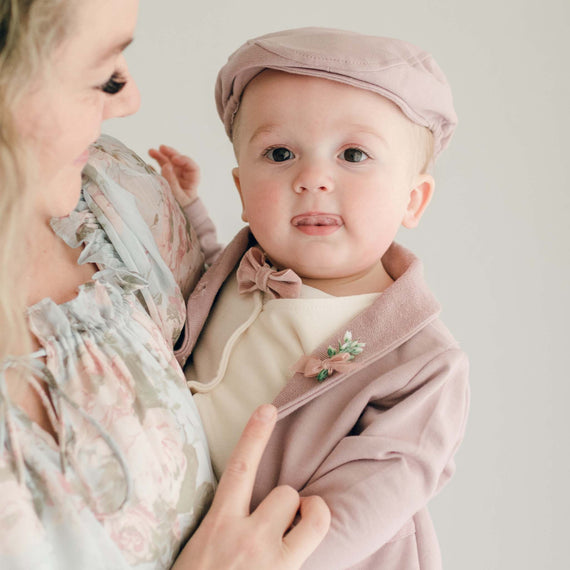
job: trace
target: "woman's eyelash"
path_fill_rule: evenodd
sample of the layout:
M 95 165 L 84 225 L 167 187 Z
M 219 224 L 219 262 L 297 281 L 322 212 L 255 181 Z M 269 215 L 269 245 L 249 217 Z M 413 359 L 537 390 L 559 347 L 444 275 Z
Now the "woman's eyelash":
M 114 72 L 110 78 L 104 84 L 99 87 L 104 92 L 111 95 L 117 94 L 119 92 L 124 88 L 127 82 L 126 78 L 118 72 Z

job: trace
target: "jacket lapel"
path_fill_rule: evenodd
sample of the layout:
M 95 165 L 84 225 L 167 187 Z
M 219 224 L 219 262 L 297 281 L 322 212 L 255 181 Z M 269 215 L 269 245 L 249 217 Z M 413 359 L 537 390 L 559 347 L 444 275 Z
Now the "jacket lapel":
M 355 373 L 401 345 L 438 316 L 441 307 L 424 282 L 422 263 L 408 250 L 394 242 L 381 260 L 394 282 L 371 306 L 335 332 L 311 354 L 322 361 L 327 357 L 328 345 L 336 346 L 347 330 L 351 331 L 353 339 L 366 343 L 364 350 L 355 360 L 358 366 L 344 373 L 335 373 L 320 383 L 314 377 L 308 378 L 299 373 L 293 375 L 287 384 L 272 402 L 278 409 L 278 419 L 284 417 L 309 401 L 351 377 Z M 183 366 L 196 343 L 220 288 L 248 248 L 256 243 L 248 227 L 241 230 L 199 281 L 188 302 L 187 309 L 187 322 L 183 333 L 184 337 L 174 355 Z
M 329 345 L 336 346 L 347 330 L 351 331 L 354 340 L 366 343 L 363 352 L 355 358 L 355 368 L 344 373 L 335 373 L 320 383 L 314 377 L 308 378 L 299 373 L 295 374 L 272 402 L 278 409 L 279 419 L 284 417 L 309 401 L 351 377 L 354 373 L 398 347 L 437 317 L 441 307 L 424 283 L 422 263 L 410 252 L 394 242 L 381 260 L 394 281 L 371 306 L 334 333 L 311 354 L 322 361 L 327 357 L 327 349 Z
M 238 233 L 217 259 L 201 278 L 189 299 L 187 305 L 187 317 L 186 324 L 174 354 L 179 362 L 183 367 L 196 343 L 218 293 L 223 284 L 253 240 L 247 226 Z

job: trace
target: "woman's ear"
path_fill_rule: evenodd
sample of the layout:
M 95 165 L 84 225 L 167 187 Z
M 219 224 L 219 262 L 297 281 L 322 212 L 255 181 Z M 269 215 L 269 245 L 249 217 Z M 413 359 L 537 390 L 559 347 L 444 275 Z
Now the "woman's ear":
M 241 217 L 244 222 L 248 222 L 245 210 L 245 203 L 244 203 L 239 175 L 239 167 L 234 167 L 232 170 L 232 174 L 234 182 L 239 194 L 242 207 L 242 212 Z
M 404 217 L 402 221 L 402 225 L 407 228 L 413 228 L 417 226 L 432 197 L 435 186 L 434 178 L 429 174 L 420 174 L 415 181 L 413 186 L 410 191 L 409 200 Z

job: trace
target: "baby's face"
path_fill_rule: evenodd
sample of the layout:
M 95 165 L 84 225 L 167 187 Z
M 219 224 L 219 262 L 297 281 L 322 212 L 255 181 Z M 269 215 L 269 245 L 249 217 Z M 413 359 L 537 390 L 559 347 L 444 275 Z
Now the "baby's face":
M 244 221 L 248 222 L 256 239 L 277 267 L 291 267 L 304 279 L 357 279 L 383 270 L 380 259 L 393 240 L 400 225 L 415 226 L 429 199 L 434 184 L 430 175 L 418 173 L 418 152 L 414 126 L 393 103 L 374 93 L 329 80 L 266 70 L 248 85 L 241 104 L 234 137 L 238 166 L 233 173 L 242 200 Z

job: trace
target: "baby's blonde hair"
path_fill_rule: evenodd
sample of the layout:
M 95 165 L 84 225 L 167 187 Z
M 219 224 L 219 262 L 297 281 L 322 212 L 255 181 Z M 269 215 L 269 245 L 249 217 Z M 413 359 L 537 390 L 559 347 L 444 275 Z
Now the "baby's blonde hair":
M 41 78 L 55 49 L 64 39 L 68 30 L 73 6 L 77 5 L 77 0 L 0 0 L 0 245 L 0 363 L 9 354 L 22 354 L 30 351 L 29 333 L 25 316 L 26 302 L 26 288 L 22 285 L 26 260 L 26 243 L 33 230 L 30 226 L 36 188 L 32 182 L 34 165 L 16 128 L 14 113 L 22 97 L 34 82 Z

